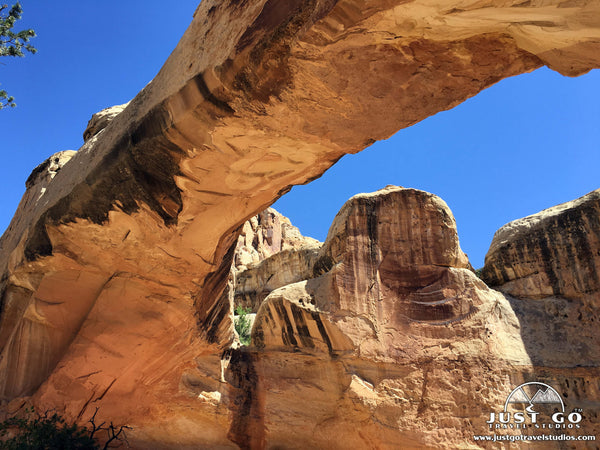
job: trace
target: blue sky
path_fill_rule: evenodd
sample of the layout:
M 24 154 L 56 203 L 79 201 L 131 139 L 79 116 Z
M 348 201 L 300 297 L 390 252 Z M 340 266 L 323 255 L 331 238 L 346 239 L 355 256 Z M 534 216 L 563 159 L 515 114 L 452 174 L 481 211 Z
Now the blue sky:
M 462 248 L 468 254 L 473 267 L 481 267 L 495 231 L 506 223 L 560 203 L 574 199 L 600 187 L 600 69 L 578 78 L 567 78 L 545 67 L 534 72 L 503 80 L 451 110 L 442 112 L 398 133 L 388 140 L 378 142 L 359 154 L 345 156 L 321 178 L 305 186 L 298 186 L 274 205 L 305 233 L 321 240 L 325 238 L 327 229 L 322 223 L 330 224 L 338 209 L 351 196 L 358 192 L 369 192 L 390 184 L 426 190 L 442 197 L 452 210 L 456 219 Z
M 423 189 L 441 196 L 452 209 L 457 220 L 461 244 L 475 267 L 480 267 L 495 230 L 507 222 L 574 198 L 600 187 L 600 70 L 577 78 L 566 78 L 547 69 L 541 69 L 536 72 L 504 80 L 450 111 L 440 113 L 356 155 L 346 156 L 322 177 L 308 185 L 297 187 L 274 205 L 306 234 L 323 240 L 334 216 L 345 201 L 357 192 L 369 192 L 390 184 Z M 33 168 L 56 151 L 80 148 L 82 135 L 91 114 L 103 108 L 128 101 L 157 73 L 185 30 L 197 5 L 197 0 L 178 0 L 167 4 L 152 0 L 106 0 L 102 2 L 23 0 L 24 16 L 18 28 L 33 27 L 39 36 L 33 41 L 39 52 L 26 58 L 3 61 L 0 71 L 0 86 L 16 97 L 18 108 L 0 111 L 1 150 L 4 172 L 1 182 L 0 231 L 6 228 L 24 191 L 24 182 Z

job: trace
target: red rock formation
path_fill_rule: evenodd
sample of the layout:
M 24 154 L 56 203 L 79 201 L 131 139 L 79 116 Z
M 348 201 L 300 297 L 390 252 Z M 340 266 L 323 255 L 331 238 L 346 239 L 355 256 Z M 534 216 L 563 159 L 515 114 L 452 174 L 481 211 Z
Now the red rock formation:
M 235 249 L 233 267 L 238 271 L 245 270 L 250 266 L 257 264 L 275 254 L 288 250 L 296 250 L 308 247 L 318 247 L 320 243 L 316 240 L 302 235 L 297 228 L 292 225 L 289 219 L 272 208 L 268 208 L 244 223 Z
M 253 371 L 253 386 L 246 385 L 252 396 L 260 398 L 261 412 L 241 433 L 245 440 L 265 442 L 270 446 L 294 447 L 295 441 L 314 448 L 420 448 L 435 447 L 468 448 L 474 446 L 473 435 L 490 433 L 485 420 L 502 406 L 511 388 L 525 381 L 543 381 L 556 387 L 572 408 L 584 407 L 586 419 L 581 431 L 566 434 L 596 434 L 599 429 L 600 396 L 595 388 L 600 357 L 595 321 L 599 309 L 557 297 L 538 302 L 515 300 L 490 289 L 467 268 L 468 263 L 459 246 L 453 216 L 442 200 L 422 191 L 389 187 L 372 194 L 361 194 L 348 201 L 335 219 L 316 265 L 321 276 L 277 289 L 266 298 L 257 315 L 253 333 L 254 350 L 250 349 Z M 541 448 L 555 448 L 548 441 Z
M 218 302 L 234 304 L 234 309 L 241 307 L 255 313 L 264 299 L 272 290 L 309 277 L 312 272 L 312 266 L 321 243 L 312 238 L 303 236 L 291 223 L 289 219 L 272 208 L 268 208 L 244 223 L 234 251 L 233 260 L 227 286 Z
M 230 283 L 224 294 L 226 296 L 231 295 L 231 299 L 236 307 L 241 306 L 256 312 L 262 301 L 271 291 L 282 286 L 309 278 L 312 274 L 312 269 L 314 261 L 321 243 L 314 239 L 302 236 L 298 229 L 292 225 L 290 221 L 271 207 L 244 223 L 234 254 Z
M 314 264 L 318 251 L 318 247 L 304 247 L 306 248 L 285 250 L 275 254 L 263 261 L 235 274 L 233 287 L 234 305 L 249 308 L 256 312 L 264 299 L 270 292 L 277 288 L 312 277 Z
M 188 30 L 157 76 L 99 133 L 95 134 L 53 178 L 40 198 L 31 185 L 0 245 L 0 290 L 2 309 L 0 328 L 0 397 L 5 401 L 32 394 L 35 405 L 64 409 L 67 417 L 85 419 L 96 405 L 111 420 L 135 426 L 133 437 L 140 447 L 224 445 L 238 442 L 248 424 L 241 419 L 223 382 L 221 354 L 233 340 L 231 305 L 221 300 L 241 225 L 293 186 L 316 178 L 338 159 L 440 111 L 451 108 L 501 79 L 547 65 L 565 74 L 577 75 L 600 65 L 597 20 L 600 6 L 592 1 L 535 4 L 523 3 L 449 4 L 307 0 L 288 2 L 265 0 L 251 2 L 203 0 Z M 322 400 L 333 409 L 351 405 L 330 403 L 351 382 L 343 377 L 338 385 L 324 383 Z M 421 362 L 405 379 L 414 387 L 441 368 Z M 260 366 L 237 367 L 236 381 L 259 374 Z M 446 438 L 434 430 L 435 410 L 427 416 L 430 443 Z M 325 375 L 338 374 L 340 365 L 330 362 L 323 366 Z M 335 436 L 331 427 L 313 429 L 316 436 Z M 380 433 L 380 427 L 365 424 L 364 436 Z M 260 401 L 249 406 L 260 421 Z M 372 342 L 373 348 L 389 348 L 389 342 Z M 319 376 L 307 374 L 306 383 L 318 382 Z M 341 284 L 351 294 L 358 292 L 351 284 Z M 463 312 L 461 301 L 449 316 Z M 420 433 L 406 442 L 422 442 Z M 413 348 L 424 345 L 409 339 Z

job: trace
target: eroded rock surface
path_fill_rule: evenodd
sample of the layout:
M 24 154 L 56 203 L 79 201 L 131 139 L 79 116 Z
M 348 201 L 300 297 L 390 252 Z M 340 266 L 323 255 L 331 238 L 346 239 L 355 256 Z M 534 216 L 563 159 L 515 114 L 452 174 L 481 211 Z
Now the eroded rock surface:
M 483 276 L 487 283 L 513 296 L 525 298 L 539 299 L 554 296 L 560 296 L 572 299 L 584 299 L 599 306 L 600 288 L 600 190 L 596 190 L 580 198 L 548 209 L 527 217 L 511 222 L 497 231 L 485 259 Z
M 272 404 L 259 393 L 256 403 L 244 396 L 244 380 L 260 378 L 262 369 L 278 379 L 297 379 L 320 388 L 313 421 L 276 441 L 291 442 L 309 431 L 324 444 L 349 429 L 358 445 L 378 436 L 388 439 L 378 422 L 396 431 L 420 418 L 422 430 L 401 435 L 407 444 L 422 445 L 424 432 L 429 442 L 467 442 L 438 431 L 439 410 L 452 411 L 451 428 L 470 420 L 451 406 L 468 392 L 457 374 L 467 366 L 490 392 L 484 401 L 486 409 L 514 371 L 493 359 L 497 371 L 486 374 L 479 359 L 456 366 L 456 388 L 430 390 L 430 379 L 441 380 L 451 361 L 474 350 L 455 353 L 456 346 L 435 340 L 455 323 L 447 336 L 474 336 L 475 348 L 483 344 L 484 289 L 461 265 L 453 246 L 431 260 L 449 261 L 448 255 L 458 258 L 452 267 L 434 267 L 414 256 L 426 274 L 415 286 L 436 288 L 413 297 L 406 291 L 409 275 L 387 277 L 386 258 L 374 287 L 400 297 L 398 320 L 461 319 L 445 324 L 410 322 L 407 348 L 428 356 L 390 383 L 387 393 L 400 388 L 399 397 L 385 396 L 382 409 L 407 401 L 412 409 L 422 396 L 421 408 L 390 423 L 372 409 L 363 388 L 368 385 L 341 370 L 340 362 L 326 360 L 313 372 L 303 367 L 315 358 L 302 354 L 283 364 L 280 353 L 258 358 L 241 353 L 231 357 L 229 370 L 221 357 L 233 341 L 232 304 L 222 299 L 243 221 L 261 211 L 293 186 L 316 178 L 339 159 L 442 110 L 449 109 L 501 79 L 548 65 L 566 75 L 577 75 L 600 65 L 600 6 L 594 1 L 451 3 L 372 1 L 280 1 L 230 2 L 203 0 L 181 41 L 157 76 L 100 132 L 89 131 L 85 145 L 55 175 L 41 197 L 26 195 L 0 244 L 0 397 L 6 401 L 32 395 L 31 401 L 42 409 L 61 408 L 67 417 L 85 421 L 99 405 L 101 418 L 134 426 L 131 439 L 141 448 L 243 445 L 247 430 L 257 429 Z M 324 259 L 322 267 L 332 283 L 350 296 L 339 304 L 378 320 L 384 316 L 373 296 L 360 303 L 365 286 L 343 278 L 365 267 L 371 254 L 358 252 L 360 266 L 345 265 L 337 277 Z M 387 338 L 356 317 L 350 339 L 368 335 L 360 351 L 387 360 L 395 330 Z M 365 403 L 362 437 L 356 433 L 356 417 L 327 421 L 334 411 L 352 408 Z M 398 368 L 368 368 L 360 379 L 384 380 Z M 290 395 L 279 399 L 293 418 L 307 405 Z M 438 293 L 437 282 L 474 293 L 454 299 Z M 435 297 L 448 303 L 443 308 L 417 302 Z M 500 298 L 503 324 L 511 324 L 510 311 Z M 247 405 L 252 419 L 242 419 L 240 402 Z M 358 397 L 340 396 L 350 385 Z M 265 441 L 260 433 L 251 435 L 258 446 Z M 428 400 L 428 392 L 439 392 L 442 399 Z M 406 255 L 391 255 L 392 260 L 405 261 Z
M 519 334 L 519 323 L 504 295 L 491 290 L 468 269 L 468 262 L 459 245 L 454 218 L 445 203 L 434 195 L 418 190 L 389 187 L 376 193 L 356 195 L 346 203 L 334 221 L 314 267 L 317 277 L 277 289 L 266 298 L 257 315 L 252 336 L 258 381 L 256 392 L 264 401 L 262 428 L 255 424 L 246 431 L 251 438 L 260 432 L 269 445 L 291 447 L 299 440 L 309 446 L 319 448 L 342 448 L 351 444 L 354 448 L 436 447 L 442 435 L 445 446 L 460 447 L 469 445 L 477 423 L 463 420 L 462 405 L 467 405 L 476 417 L 498 400 L 490 389 L 482 397 L 475 394 L 472 383 L 475 376 L 486 386 L 511 384 L 515 366 L 531 364 Z M 333 439 L 343 428 L 344 439 Z
M 84 143 L 86 142 L 101 131 L 119 114 L 127 107 L 128 103 L 120 105 L 116 105 L 102 110 L 94 114 L 90 120 L 83 134 Z
M 543 381 L 556 387 L 570 404 L 586 408 L 585 433 L 595 434 L 599 429 L 600 398 L 596 389 L 600 353 L 596 325 L 599 309 L 557 297 L 538 302 L 515 299 L 490 289 L 468 269 L 468 261 L 460 249 L 453 216 L 441 198 L 422 191 L 390 187 L 376 193 L 358 195 L 347 202 L 334 221 L 315 267 L 318 276 L 274 290 L 261 305 L 253 330 L 253 367 L 256 374 L 252 394 L 261 398 L 261 414 L 245 428 L 244 438 L 290 449 L 297 441 L 316 448 L 378 448 L 473 448 L 473 435 L 489 432 L 485 421 L 502 400 L 499 392 L 526 381 Z M 542 448 L 552 447 L 547 441 Z
M 270 304 L 276 299 L 295 299 L 293 309 L 304 307 L 309 311 L 325 313 L 352 341 L 350 348 L 364 357 L 394 361 L 400 354 L 396 344 L 402 342 L 402 352 L 406 352 L 411 340 L 422 331 L 433 334 L 456 322 L 460 324 L 478 314 L 479 308 L 486 302 L 481 295 L 503 297 L 488 289 L 471 271 L 466 256 L 460 248 L 454 219 L 446 204 L 438 197 L 423 191 L 393 187 L 389 187 L 371 194 L 360 194 L 349 200 L 337 215 L 313 267 L 313 273 L 308 281 L 275 290 L 265 299 L 257 317 L 255 346 L 262 347 L 273 341 L 286 347 L 291 342 L 303 342 L 300 328 L 291 333 L 286 320 L 279 322 L 280 330 L 272 325 L 274 311 Z M 327 336 L 320 336 L 321 341 L 328 341 Z
M 301 235 L 297 227 L 293 226 L 288 218 L 282 215 L 273 208 L 268 208 L 244 223 L 235 250 L 233 268 L 238 272 L 243 271 L 274 255 L 286 250 L 297 250 L 305 248 L 316 248 L 320 247 L 320 242 L 315 239 Z
M 313 266 L 321 243 L 313 238 L 303 236 L 297 228 L 285 217 L 272 208 L 269 208 L 245 222 L 235 250 L 229 283 L 224 295 L 230 296 L 235 307 L 240 306 L 256 312 L 264 298 L 273 290 L 291 283 L 309 278 L 312 274 Z
M 256 312 L 264 299 L 273 290 L 291 283 L 311 278 L 313 274 L 313 269 L 318 253 L 318 246 L 316 247 L 306 247 L 301 249 L 287 250 L 275 254 L 263 261 L 237 273 L 233 284 L 235 305 L 250 309 Z

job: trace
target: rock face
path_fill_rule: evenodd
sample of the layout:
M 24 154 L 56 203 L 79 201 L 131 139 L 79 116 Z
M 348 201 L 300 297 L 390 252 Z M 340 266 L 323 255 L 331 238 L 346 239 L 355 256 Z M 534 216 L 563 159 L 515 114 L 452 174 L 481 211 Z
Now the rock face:
M 235 274 L 234 291 L 234 305 L 249 308 L 256 312 L 267 295 L 275 289 L 294 282 L 312 278 L 314 265 L 318 252 L 319 245 L 295 249 L 285 250 L 273 255 L 265 260 Z
M 499 393 L 524 382 L 541 381 L 554 385 L 571 404 L 586 407 L 585 433 L 595 434 L 599 429 L 600 398 L 595 389 L 600 351 L 595 323 L 599 309 L 555 297 L 541 302 L 522 301 L 489 289 L 471 270 L 458 242 L 454 220 L 445 203 L 436 196 L 418 190 L 389 187 L 376 193 L 356 195 L 346 203 L 336 218 L 315 263 L 313 273 L 309 279 L 274 290 L 263 302 L 255 319 L 250 352 L 253 371 L 252 386 L 245 384 L 249 396 L 260 399 L 260 408 L 233 439 L 235 443 L 252 442 L 259 446 L 293 448 L 297 442 L 313 448 L 468 448 L 474 446 L 473 435 L 490 432 L 484 420 L 505 401 Z
M 100 111 L 94 114 L 90 120 L 83 134 L 84 143 L 86 142 L 96 135 L 101 131 L 119 114 L 127 107 L 128 103 L 125 104 L 113 106 Z
M 576 76 L 600 65 L 600 5 L 595 1 L 526 3 L 521 1 L 466 3 L 320 0 L 232 2 L 203 0 L 184 36 L 157 76 L 104 128 L 91 126 L 84 146 L 55 175 L 41 196 L 30 187 L 0 244 L 0 397 L 5 403 L 25 397 L 42 409 L 62 408 L 67 418 L 85 421 L 96 405 L 102 418 L 134 426 L 131 438 L 139 448 L 226 446 L 250 442 L 261 445 L 273 397 L 249 396 L 246 383 L 268 375 L 284 381 L 303 375 L 302 383 L 319 387 L 321 395 L 314 399 L 313 429 L 295 428 L 296 437 L 310 430 L 320 444 L 353 428 L 351 439 L 360 444 L 371 438 L 398 438 L 395 431 L 383 432 L 380 423 L 402 431 L 418 419 L 419 433 L 402 433 L 406 445 L 445 441 L 466 443 L 449 432 L 472 417 L 450 405 L 473 400 L 475 414 L 509 384 L 506 357 L 465 357 L 486 344 L 484 323 L 491 316 L 491 329 L 514 336 L 518 332 L 506 301 L 483 301 L 496 294 L 471 277 L 452 244 L 437 257 L 416 254 L 388 256 L 394 261 L 416 261 L 421 278 L 413 282 L 407 273 L 391 276 L 386 257 L 356 250 L 357 263 L 328 264 L 339 261 L 335 242 L 317 267 L 321 275 L 350 297 L 334 296 L 341 307 L 363 312 L 348 319 L 354 330 L 339 330 L 351 340 L 368 335 L 360 350 L 386 361 L 393 346 L 384 323 L 369 333 L 369 320 L 385 317 L 384 311 L 399 311 L 390 323 L 390 337 L 398 319 L 409 350 L 406 373 L 395 367 L 365 365 L 355 380 L 344 366 L 329 355 L 310 372 L 313 356 L 274 353 L 261 357 L 241 350 L 223 357 L 234 340 L 232 305 L 223 296 L 242 224 L 294 186 L 316 178 L 345 154 L 354 152 L 442 110 L 449 109 L 501 79 L 547 65 L 564 74 Z M 362 268 L 378 274 L 363 306 L 364 280 L 356 285 L 345 277 Z M 465 397 L 472 390 L 459 383 L 459 372 L 491 390 L 484 401 Z M 326 422 L 332 411 L 351 408 L 361 403 L 362 438 L 355 427 L 358 416 Z M 400 403 L 413 413 L 396 416 L 404 425 L 379 421 L 379 411 Z M 290 396 L 280 399 L 282 417 L 294 417 L 305 404 Z M 378 290 L 396 295 L 398 308 L 376 301 Z M 271 440 L 291 442 L 292 435 L 272 427 Z M 441 429 L 436 424 L 441 410 L 454 414 Z M 442 379 L 448 371 L 457 370 L 449 389 Z M 562 387 L 573 399 L 582 397 L 564 383 Z M 367 261 L 372 257 L 383 264 L 377 271 Z M 462 335 L 468 344 L 449 344 Z M 330 336 L 338 336 L 329 325 L 323 325 Z M 342 395 L 349 385 L 356 396 Z M 346 352 L 346 339 L 335 343 Z M 306 281 L 309 292 L 317 279 Z M 389 384 L 387 374 L 399 374 Z M 486 363 L 496 371 L 486 374 Z M 492 319 L 500 311 L 504 320 Z
M 222 301 L 232 301 L 235 307 L 240 306 L 256 312 L 262 301 L 272 290 L 309 277 L 316 255 L 322 243 L 312 238 L 303 236 L 291 223 L 288 219 L 272 208 L 269 208 L 244 223 L 235 249 L 228 286 L 224 293 Z
M 374 195 L 360 195 L 350 200 L 342 209 L 334 221 L 325 244 L 320 253 L 316 267 L 317 271 L 329 271 L 335 267 L 335 286 L 339 296 L 338 308 L 361 314 L 376 314 L 368 320 L 373 324 L 384 322 L 393 316 L 404 316 L 410 320 L 422 320 L 442 323 L 459 319 L 472 313 L 474 307 L 457 288 L 451 296 L 444 289 L 451 285 L 449 268 L 465 269 L 469 266 L 467 258 L 460 249 L 455 223 L 450 211 L 443 201 L 434 195 L 419 191 L 389 187 L 390 195 L 383 195 L 379 192 Z M 388 296 L 401 297 L 403 302 L 395 305 L 395 312 L 381 310 L 377 305 L 380 298 Z
M 510 382 L 510 369 L 516 365 L 530 365 L 529 357 L 518 334 L 519 324 L 508 302 L 500 293 L 491 290 L 468 269 L 468 262 L 459 245 L 453 216 L 444 202 L 434 195 L 418 190 L 390 187 L 372 194 L 361 194 L 349 200 L 336 217 L 314 267 L 315 277 L 274 290 L 264 301 L 256 317 L 252 335 L 254 365 L 258 378 L 252 394 L 261 398 L 264 405 L 259 422 L 247 427 L 245 437 L 248 441 L 262 440 L 272 447 L 293 448 L 296 441 L 313 448 L 354 448 L 435 447 L 443 440 L 445 446 L 460 448 L 470 445 L 478 424 L 464 420 L 463 404 L 470 408 L 469 417 L 484 416 L 497 399 L 491 390 L 481 397 L 475 393 L 471 377 L 487 385 L 504 385 Z
M 290 250 L 298 250 L 304 248 L 315 248 L 320 246 L 320 242 L 312 238 L 303 236 L 297 228 L 291 224 L 290 220 L 272 208 L 268 208 L 244 223 L 235 250 L 232 267 L 238 272 L 246 269 L 280 252 Z
M 537 299 L 554 296 L 559 296 L 574 299 L 585 299 L 597 304 L 600 293 L 600 190 L 596 190 L 576 200 L 562 204 L 508 224 L 497 231 L 485 259 L 483 277 L 490 286 L 496 286 L 504 292 L 516 297 Z

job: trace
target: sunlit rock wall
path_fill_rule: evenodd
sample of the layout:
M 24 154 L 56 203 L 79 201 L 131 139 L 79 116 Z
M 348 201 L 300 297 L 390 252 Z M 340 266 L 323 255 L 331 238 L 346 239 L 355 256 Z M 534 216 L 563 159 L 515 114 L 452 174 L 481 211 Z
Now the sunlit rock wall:
M 600 291 L 600 190 L 596 190 L 576 200 L 559 205 L 530 216 L 509 223 L 496 232 L 489 251 L 486 257 L 483 275 L 486 282 L 513 296 L 539 299 L 552 296 L 561 296 L 573 299 L 586 299 L 598 305 Z
M 232 305 L 222 297 L 242 224 L 295 185 L 314 180 L 346 153 L 353 153 L 431 115 L 454 106 L 501 79 L 548 65 L 566 75 L 577 75 L 600 65 L 598 2 L 492 3 L 371 2 L 322 0 L 231 2 L 204 0 L 197 9 L 190 27 L 155 79 L 100 131 L 87 133 L 85 145 L 41 188 L 31 185 L 0 244 L 0 290 L 2 309 L 0 332 L 0 397 L 6 402 L 28 396 L 41 408 L 61 408 L 68 418 L 84 420 L 99 406 L 101 416 L 132 425 L 141 447 L 223 445 L 239 442 L 245 426 L 225 394 L 216 402 L 218 387 L 227 383 L 222 355 L 233 341 Z M 250 368 L 247 358 L 232 358 L 238 371 L 238 382 Z M 368 339 L 373 352 L 391 348 L 388 340 Z M 337 279 L 336 284 L 355 296 L 363 287 Z M 339 303 L 359 308 L 353 297 Z M 458 268 L 462 280 L 470 286 L 465 270 Z M 461 305 L 448 316 L 464 312 Z

